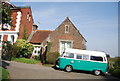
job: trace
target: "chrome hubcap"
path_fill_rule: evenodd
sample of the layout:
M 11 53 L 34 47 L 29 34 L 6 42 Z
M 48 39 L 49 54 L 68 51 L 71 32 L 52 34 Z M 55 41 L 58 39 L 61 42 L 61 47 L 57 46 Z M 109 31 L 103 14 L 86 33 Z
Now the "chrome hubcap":
M 100 74 L 100 71 L 95 71 L 95 74 L 98 75 Z
M 67 70 L 68 72 L 72 70 L 71 66 L 67 66 L 66 68 L 66 72 Z

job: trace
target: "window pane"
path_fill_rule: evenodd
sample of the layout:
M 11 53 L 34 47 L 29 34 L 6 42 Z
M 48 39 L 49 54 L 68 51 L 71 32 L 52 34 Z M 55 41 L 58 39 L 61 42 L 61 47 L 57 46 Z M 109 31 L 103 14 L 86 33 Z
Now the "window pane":
M 69 58 L 74 58 L 74 54 L 72 53 L 67 53 L 66 57 Z
M 82 55 L 77 55 L 77 59 L 82 59 Z
M 65 26 L 65 33 L 68 33 L 69 31 L 69 26 Z
M 83 59 L 85 60 L 89 60 L 89 55 L 83 55 Z
M 91 56 L 90 60 L 101 61 L 103 61 L 103 58 L 102 57 L 92 56 Z

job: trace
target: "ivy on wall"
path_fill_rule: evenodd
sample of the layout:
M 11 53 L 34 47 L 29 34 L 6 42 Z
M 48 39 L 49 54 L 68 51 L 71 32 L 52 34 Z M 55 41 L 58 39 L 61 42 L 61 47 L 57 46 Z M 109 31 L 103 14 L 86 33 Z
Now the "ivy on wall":
M 50 47 L 51 49 L 52 44 L 53 43 L 49 42 L 47 44 L 47 52 L 50 52 Z

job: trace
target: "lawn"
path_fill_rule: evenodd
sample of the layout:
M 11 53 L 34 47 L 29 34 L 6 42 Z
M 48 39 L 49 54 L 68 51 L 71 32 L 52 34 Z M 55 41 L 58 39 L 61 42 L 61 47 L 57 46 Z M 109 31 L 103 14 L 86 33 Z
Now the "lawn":
M 2 80 L 0 81 L 8 81 L 9 77 L 9 72 L 5 69 L 1 67 L 0 68 L 0 80 L 2 77 Z
M 21 63 L 34 64 L 41 64 L 41 61 L 39 60 L 30 59 L 24 58 L 12 58 L 12 61 L 21 62 Z

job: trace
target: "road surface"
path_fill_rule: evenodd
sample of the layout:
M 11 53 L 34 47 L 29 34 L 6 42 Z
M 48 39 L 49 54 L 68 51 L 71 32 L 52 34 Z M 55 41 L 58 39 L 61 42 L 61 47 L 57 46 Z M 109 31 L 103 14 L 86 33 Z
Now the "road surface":
M 55 70 L 54 68 L 43 66 L 39 64 L 28 64 L 22 63 L 11 61 L 5 61 L 3 62 L 9 65 L 7 66 L 5 66 L 9 72 L 10 74 L 10 78 L 13 79 L 101 79 L 105 81 L 107 79 L 116 79 L 116 78 L 109 75 L 103 76 L 98 76 L 92 75 L 92 74 L 88 72 L 75 71 L 68 73 L 70 72 L 66 72 L 62 70 Z

